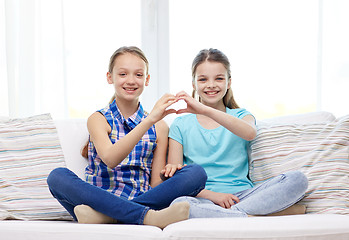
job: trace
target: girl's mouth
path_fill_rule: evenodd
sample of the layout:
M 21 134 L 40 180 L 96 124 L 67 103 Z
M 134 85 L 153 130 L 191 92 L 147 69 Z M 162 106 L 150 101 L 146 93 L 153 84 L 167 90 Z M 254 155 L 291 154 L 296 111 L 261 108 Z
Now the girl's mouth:
M 205 91 L 204 93 L 207 95 L 212 96 L 216 95 L 220 92 L 218 91 Z
M 137 90 L 137 88 L 133 88 L 126 87 L 122 88 L 127 92 L 133 92 Z

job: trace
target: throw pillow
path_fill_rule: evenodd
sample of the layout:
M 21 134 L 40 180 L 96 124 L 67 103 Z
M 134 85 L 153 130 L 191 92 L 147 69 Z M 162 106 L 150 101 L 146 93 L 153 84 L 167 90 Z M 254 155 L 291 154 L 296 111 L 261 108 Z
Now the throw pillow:
M 340 118 L 330 121 L 323 122 L 298 124 L 283 123 L 262 124 L 257 126 L 258 129 L 257 136 L 251 143 L 250 170 L 250 176 L 252 181 L 257 184 L 287 171 L 292 170 L 301 170 L 308 178 L 309 186 L 304 199 L 299 203 L 307 205 L 307 213 L 326 213 L 349 214 L 349 115 Z
M 59 141 L 56 128 L 50 114 L 45 114 L 25 118 L 17 119 L 0 120 L 0 219 L 42 220 L 70 220 L 72 219 L 66 210 L 52 196 L 48 188 L 46 181 L 48 175 L 53 168 L 64 166 L 64 158 Z

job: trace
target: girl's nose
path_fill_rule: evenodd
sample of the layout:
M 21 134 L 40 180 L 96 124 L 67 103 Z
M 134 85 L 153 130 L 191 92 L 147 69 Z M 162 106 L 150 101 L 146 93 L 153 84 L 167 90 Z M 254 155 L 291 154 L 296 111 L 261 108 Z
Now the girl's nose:
M 207 86 L 211 88 L 215 87 L 215 81 L 210 80 L 206 83 L 209 84 Z
M 130 75 L 129 76 L 127 79 L 127 83 L 126 81 L 127 84 L 133 84 L 131 85 L 135 84 L 136 80 L 136 76 Z

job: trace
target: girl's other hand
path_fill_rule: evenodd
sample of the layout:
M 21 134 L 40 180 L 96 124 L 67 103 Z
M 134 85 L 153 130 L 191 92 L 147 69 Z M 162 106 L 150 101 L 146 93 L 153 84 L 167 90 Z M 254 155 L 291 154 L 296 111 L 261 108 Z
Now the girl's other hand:
M 148 116 L 148 118 L 152 120 L 153 123 L 155 123 L 159 121 L 169 114 L 174 113 L 176 113 L 176 110 L 171 108 L 167 109 L 167 108 L 179 100 L 173 95 L 171 94 L 165 94 L 157 101 L 152 110 Z
M 230 208 L 234 205 L 240 201 L 239 198 L 232 194 L 222 193 L 212 192 L 210 198 L 210 200 L 214 202 L 216 204 L 224 208 Z
M 161 170 L 160 175 L 161 179 L 164 181 L 169 178 L 173 176 L 177 170 L 179 170 L 186 166 L 186 164 L 182 165 L 183 164 L 167 164 L 163 170 Z
M 178 110 L 176 113 L 178 114 L 185 113 L 202 114 L 206 106 L 196 100 L 184 91 L 182 91 L 176 94 L 177 101 L 182 100 L 183 100 L 186 102 L 187 106 L 187 108 Z

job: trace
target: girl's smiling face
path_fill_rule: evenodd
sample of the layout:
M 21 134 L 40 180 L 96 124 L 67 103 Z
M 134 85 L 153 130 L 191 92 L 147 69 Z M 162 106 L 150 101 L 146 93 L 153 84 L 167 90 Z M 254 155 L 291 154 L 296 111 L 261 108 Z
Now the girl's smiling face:
M 230 79 L 228 79 L 228 74 L 226 69 L 222 63 L 209 61 L 205 61 L 198 65 L 196 69 L 195 78 L 195 82 L 193 83 L 193 87 L 197 92 L 200 97 L 201 102 L 206 105 L 216 108 L 220 108 L 224 107 L 223 98 L 230 87 L 231 83 Z
M 107 75 L 107 79 L 109 84 L 113 84 L 115 89 L 115 94 L 116 98 L 122 99 L 128 101 L 138 100 L 144 89 L 144 86 L 147 86 L 149 82 L 149 75 L 147 75 L 147 67 L 145 62 L 139 57 L 130 53 L 126 53 L 121 55 L 116 58 L 112 73 L 108 72 Z

